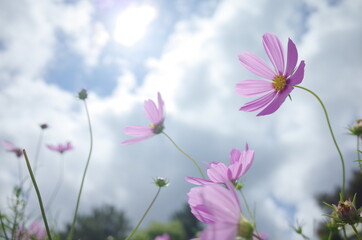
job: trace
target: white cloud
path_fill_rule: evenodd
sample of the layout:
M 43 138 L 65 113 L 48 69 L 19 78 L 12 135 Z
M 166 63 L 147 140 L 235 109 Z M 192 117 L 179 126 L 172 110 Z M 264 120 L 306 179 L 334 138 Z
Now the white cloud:
M 362 115 L 358 100 L 362 90 L 360 66 L 362 62 L 360 16 L 357 10 L 361 3 L 357 0 L 343 1 L 337 6 L 311 2 L 287 3 L 283 0 L 283 15 L 279 8 L 280 4 L 262 0 L 251 2 L 232 0 L 220 2 L 213 16 L 192 18 L 178 23 L 160 57 L 156 59 L 146 59 L 145 64 L 149 70 L 141 86 L 137 85 L 135 74 L 126 70 L 119 78 L 117 86 L 110 96 L 102 98 L 90 91 L 89 104 L 95 139 L 94 151 L 82 200 L 81 212 L 87 211 L 93 206 L 106 202 L 126 210 L 134 222 L 140 217 L 157 189 L 151 185 L 152 177 L 162 176 L 170 178 L 172 184 L 162 192 L 144 226 L 152 219 L 164 220 L 185 202 L 190 186 L 183 180 L 184 176 L 197 175 L 197 171 L 189 160 L 182 155 L 161 135 L 133 146 L 121 146 L 120 142 L 127 138 L 122 132 L 122 128 L 130 124 L 148 124 L 141 105 L 144 99 L 155 99 L 158 90 L 165 99 L 167 113 L 166 130 L 177 143 L 201 163 L 212 161 L 227 161 L 230 148 L 242 148 L 247 141 L 256 152 L 255 161 L 245 180 L 245 190 L 251 204 L 256 203 L 260 231 L 264 231 L 273 239 L 280 239 L 287 234 L 293 239 L 299 238 L 287 227 L 292 214 L 272 200 L 271 195 L 284 204 L 296 207 L 295 218 L 305 223 L 306 234 L 311 236 L 314 219 L 321 216 L 313 196 L 317 193 L 331 190 L 341 182 L 340 163 L 318 102 L 312 96 L 297 89 L 292 92 L 293 102 L 287 100 L 273 116 L 258 118 L 254 114 L 236 111 L 247 100 L 235 94 L 234 86 L 237 81 L 254 77 L 242 68 L 237 59 L 238 52 L 249 51 L 265 57 L 260 39 L 264 32 L 276 32 L 284 43 L 289 35 L 297 43 L 300 58 L 306 61 L 306 76 L 302 84 L 316 91 L 324 100 L 330 114 L 337 138 L 345 155 L 348 172 L 355 165 L 350 159 L 353 155 L 354 140 L 345 134 L 346 126 Z M 87 154 L 89 141 L 85 113 L 80 102 L 75 99 L 75 93 L 68 93 L 55 86 L 47 84 L 40 77 L 54 53 L 55 29 L 61 29 L 72 38 L 71 46 L 79 52 L 89 64 L 95 64 L 100 50 L 106 42 L 106 33 L 101 24 L 92 20 L 93 7 L 87 2 L 66 6 L 42 2 L 38 5 L 20 9 L 15 5 L 7 5 L 14 12 L 25 11 L 9 25 L 5 24 L 5 17 L 0 18 L 1 25 L 5 27 L 1 36 L 7 48 L 0 54 L 0 73 L 2 86 L 0 95 L 2 127 L 0 131 L 1 136 L 27 148 L 33 155 L 39 130 L 38 123 L 48 122 L 51 128 L 45 132 L 45 141 L 54 144 L 72 140 L 76 149 L 64 156 L 67 172 L 67 176 L 55 205 L 62 209 L 59 223 L 70 220 L 73 209 L 77 191 Z M 55 183 L 58 170 L 55 162 L 60 157 L 44 148 L 41 155 L 42 164 L 38 177 L 45 197 Z M 11 189 L 10 181 L 16 182 L 16 163 L 2 150 L 0 154 L 5 163 L 1 171 L 0 189 L 9 194 Z M 299 12 L 298 8 L 305 3 L 313 9 L 306 23 L 302 22 L 304 12 Z M 90 37 L 93 28 L 101 37 L 94 39 L 97 51 L 93 52 L 93 43 Z M 62 12 L 69 20 L 47 21 L 52 16 L 60 17 Z M 20 73 L 15 82 L 9 79 L 14 69 Z M 37 209 L 36 201 L 32 197 L 31 208 Z M 6 199 L 0 199 L 1 207 L 6 206 Z M 30 47 L 24 47 L 26 39 L 30 40 Z

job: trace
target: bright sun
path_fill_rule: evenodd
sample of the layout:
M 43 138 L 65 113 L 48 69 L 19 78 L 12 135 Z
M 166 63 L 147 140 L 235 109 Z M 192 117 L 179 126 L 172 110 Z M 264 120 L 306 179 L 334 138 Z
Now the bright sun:
M 119 43 L 125 46 L 129 47 L 133 45 L 142 38 L 145 34 L 148 26 L 156 16 L 156 11 L 153 7 L 146 5 L 140 6 L 132 6 L 128 8 L 124 11 L 117 17 L 115 26 L 114 35 L 115 40 Z

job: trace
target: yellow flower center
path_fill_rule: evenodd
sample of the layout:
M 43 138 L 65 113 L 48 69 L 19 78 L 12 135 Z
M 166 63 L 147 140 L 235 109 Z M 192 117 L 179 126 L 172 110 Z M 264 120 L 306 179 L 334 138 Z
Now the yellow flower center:
M 150 124 L 150 127 L 155 128 L 155 125 L 154 124 Z
M 285 87 L 287 83 L 286 82 L 286 77 L 283 75 L 279 75 L 275 76 L 272 83 L 275 90 L 279 92 L 280 91 L 282 91 Z

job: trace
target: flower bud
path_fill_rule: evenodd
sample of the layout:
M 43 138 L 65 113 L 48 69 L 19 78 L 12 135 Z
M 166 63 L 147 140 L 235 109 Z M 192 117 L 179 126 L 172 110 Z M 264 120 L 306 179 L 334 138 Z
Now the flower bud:
M 154 184 L 158 186 L 159 187 L 163 187 L 168 186 L 169 183 L 167 179 L 160 177 L 156 177 L 158 178 L 154 179 Z
M 254 228 L 252 224 L 243 216 L 241 216 L 240 222 L 238 228 L 238 237 L 241 237 L 247 239 L 252 239 Z
M 358 119 L 353 125 L 348 128 L 351 134 L 362 138 L 362 119 Z
M 337 222 L 348 224 L 352 224 L 351 225 L 358 223 L 360 220 L 360 214 L 358 210 L 356 208 L 354 202 L 351 201 L 351 200 L 347 200 L 343 202 L 339 201 L 338 206 L 333 205 L 336 217 Z
M 48 126 L 45 122 L 44 124 L 40 124 L 40 128 L 43 130 L 48 128 Z
M 86 89 L 82 89 L 78 94 L 78 98 L 82 100 L 85 100 L 87 98 L 88 94 Z

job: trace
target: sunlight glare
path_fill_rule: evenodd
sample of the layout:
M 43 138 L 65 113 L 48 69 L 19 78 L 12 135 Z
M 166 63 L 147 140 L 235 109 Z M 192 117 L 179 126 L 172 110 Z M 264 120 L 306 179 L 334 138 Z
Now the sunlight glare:
M 138 41 L 145 35 L 148 25 L 153 21 L 156 16 L 156 11 L 153 7 L 146 5 L 140 6 L 134 6 L 130 7 L 124 11 L 117 17 L 115 26 L 114 35 L 115 40 L 119 43 L 127 47 L 134 45 Z

